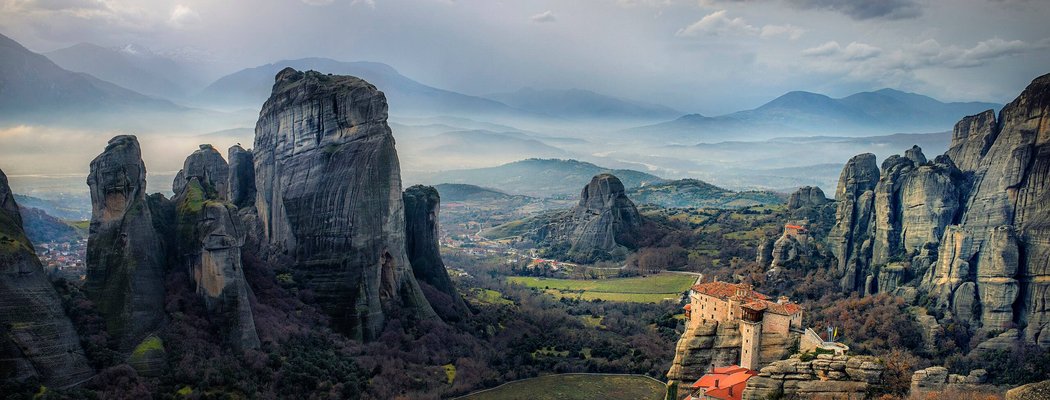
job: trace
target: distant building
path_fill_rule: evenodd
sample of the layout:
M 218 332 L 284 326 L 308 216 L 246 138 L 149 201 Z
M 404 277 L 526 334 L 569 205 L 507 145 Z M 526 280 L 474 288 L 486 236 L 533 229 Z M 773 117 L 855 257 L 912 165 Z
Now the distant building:
M 724 324 L 739 320 L 741 340 L 741 354 L 740 367 L 748 369 L 757 369 L 761 364 L 761 347 L 763 334 L 776 338 L 783 342 L 789 342 L 793 331 L 801 332 L 802 314 L 804 308 L 782 296 L 776 301 L 771 301 L 769 296 L 754 291 L 752 285 L 721 282 L 710 282 L 694 285 L 690 293 L 690 303 L 685 306 L 690 326 L 715 322 Z
M 748 380 L 757 374 L 757 372 L 737 365 L 731 365 L 733 366 L 713 368 L 711 372 L 703 376 L 692 385 L 689 400 L 741 400 L 744 389 Z

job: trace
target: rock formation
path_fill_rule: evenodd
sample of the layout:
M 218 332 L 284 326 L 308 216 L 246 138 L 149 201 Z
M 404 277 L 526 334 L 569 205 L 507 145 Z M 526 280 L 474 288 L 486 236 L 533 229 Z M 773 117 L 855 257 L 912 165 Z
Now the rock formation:
M 229 179 L 227 200 L 239 208 L 254 207 L 256 194 L 255 183 L 254 159 L 252 153 L 243 149 L 240 145 L 235 145 L 228 150 L 229 172 Z
M 840 175 L 835 197 L 837 202 L 836 223 L 829 233 L 827 241 L 830 250 L 838 260 L 836 269 L 842 276 L 840 286 L 845 290 L 856 290 L 863 283 L 863 273 L 867 268 L 871 255 L 871 215 L 874 204 L 874 190 L 880 177 L 874 154 L 866 153 L 855 156 L 848 161 Z
M 786 360 L 776 361 L 760 370 L 760 374 L 748 380 L 742 398 L 746 400 L 756 400 L 772 398 L 813 398 L 862 399 L 868 398 L 869 393 L 883 384 L 883 374 L 886 368 L 877 358 L 869 356 L 837 356 L 822 354 L 809 361 L 803 361 L 797 354 Z
M 45 384 L 60 387 L 78 383 L 92 376 L 93 372 L 87 360 L 74 327 L 64 312 L 60 297 L 48 280 L 31 243 L 25 235 L 18 206 L 9 187 L 6 175 L 0 170 L 0 379 L 23 379 L 33 376 L 39 377 Z
M 327 75 L 312 71 L 301 72 L 288 68 L 278 73 L 271 95 L 260 112 L 253 151 L 256 179 L 258 218 L 271 254 L 293 259 L 296 279 L 315 293 L 317 301 L 333 318 L 333 325 L 354 337 L 369 339 L 378 336 L 390 312 L 427 317 L 434 315 L 413 275 L 405 249 L 405 221 L 399 165 L 392 134 L 387 122 L 387 103 L 384 94 L 372 85 L 356 77 Z
M 787 206 L 789 210 L 793 210 L 808 207 L 816 207 L 828 203 L 830 200 L 826 198 L 824 192 L 818 187 L 808 186 L 804 186 L 791 194 L 788 199 Z
M 910 395 L 915 398 L 922 398 L 931 393 L 938 393 L 950 390 L 965 392 L 981 391 L 980 386 L 986 383 L 988 379 L 988 372 L 983 369 L 976 369 L 971 371 L 966 376 L 955 374 L 950 374 L 947 368 L 939 366 L 935 366 L 915 371 L 912 377 L 910 389 Z
M 742 337 L 740 331 L 740 322 L 736 321 L 721 323 L 712 321 L 689 326 L 677 342 L 674 359 L 667 375 L 669 380 L 690 384 L 698 379 L 713 367 L 732 365 L 740 363 Z M 760 360 L 777 360 L 790 354 L 791 342 L 798 342 L 797 333 L 787 341 L 775 334 L 766 331 L 761 337 Z
M 435 309 L 446 319 L 465 314 L 466 306 L 449 277 L 439 251 L 439 225 L 440 195 L 434 187 L 417 185 L 404 190 L 403 198 L 405 206 L 406 240 L 406 250 L 415 277 L 423 288 L 428 300 Z M 439 296 L 427 292 L 426 284 L 443 295 Z
M 1050 74 L 1035 79 L 1016 100 L 1002 108 L 997 119 L 992 110 L 965 118 L 955 126 L 949 151 L 929 162 L 917 147 L 883 162 L 881 173 L 873 173 L 874 156 L 856 156 L 843 170 L 836 198 L 839 202 L 836 222 L 828 242 L 837 259 L 844 290 L 885 291 L 885 282 L 917 281 L 920 290 L 927 293 L 933 307 L 951 311 L 950 315 L 984 331 L 996 331 L 1016 325 L 1022 327 L 1022 338 L 1050 348 L 1050 281 L 1050 215 L 1045 206 L 1050 203 L 1050 85 Z M 900 275 L 884 266 L 905 266 Z M 872 177 L 877 178 L 877 185 L 871 186 Z
M 223 319 L 228 341 L 239 349 L 256 348 L 260 345 L 248 296 L 249 288 L 244 276 L 241 258 L 241 249 L 246 235 L 245 230 L 236 214 L 237 207 L 225 200 L 228 193 L 227 188 L 235 174 L 230 174 L 230 168 L 217 150 L 210 145 L 201 145 L 199 150 L 187 157 L 181 177 L 186 180 L 182 182 L 176 181 L 173 188 L 177 190 L 174 200 L 176 207 L 177 234 L 176 240 L 179 258 L 190 272 L 196 285 L 196 291 L 203 299 L 208 310 Z M 241 181 L 239 190 L 244 190 L 246 185 Z
M 153 225 L 153 219 L 145 194 L 145 170 L 137 137 L 124 135 L 112 138 L 103 152 L 91 162 L 89 175 L 87 181 L 92 201 L 92 212 L 86 258 L 87 276 L 84 285 L 85 292 L 105 318 L 108 332 L 116 340 L 121 351 L 129 352 L 150 334 L 160 327 L 164 319 L 164 252 L 162 242 Z
M 1038 400 L 1050 398 L 1050 380 L 1049 380 L 1028 384 L 1011 389 L 1006 393 L 1005 400 Z
M 597 252 L 608 252 L 633 246 L 633 242 L 641 223 L 641 217 L 633 203 L 626 196 L 624 186 L 618 178 L 610 174 L 601 174 L 593 177 L 590 183 L 583 188 L 578 204 L 571 211 L 573 223 L 569 235 L 571 245 L 569 251 L 570 256 L 577 255 L 583 256 Z

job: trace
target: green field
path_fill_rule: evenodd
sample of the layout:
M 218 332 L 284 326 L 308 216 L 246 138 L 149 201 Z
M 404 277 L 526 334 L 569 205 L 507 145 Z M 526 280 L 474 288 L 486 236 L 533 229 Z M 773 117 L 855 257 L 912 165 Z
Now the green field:
M 696 278 L 692 275 L 668 273 L 663 273 L 642 277 L 585 280 L 525 277 L 508 277 L 508 283 L 519 284 L 542 290 L 557 297 L 566 297 L 587 300 L 596 300 L 624 302 L 657 303 L 666 300 L 675 300 L 692 285 Z
M 559 375 L 551 375 L 509 383 L 491 390 L 476 393 L 458 398 L 462 400 L 648 400 L 646 399 L 659 400 L 664 396 L 665 388 L 662 383 L 642 375 L 602 375 L 563 374 Z

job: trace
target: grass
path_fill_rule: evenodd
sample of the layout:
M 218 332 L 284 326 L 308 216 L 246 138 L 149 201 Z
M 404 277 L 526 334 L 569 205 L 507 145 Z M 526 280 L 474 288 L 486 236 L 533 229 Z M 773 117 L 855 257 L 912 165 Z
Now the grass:
M 666 387 L 661 383 L 645 376 L 635 375 L 602 375 L 562 374 L 545 376 L 509 383 L 491 390 L 472 394 L 459 398 L 461 400 L 627 400 L 661 400 Z
M 479 288 L 471 288 L 472 295 L 467 298 L 481 304 L 510 305 L 514 305 L 512 301 L 503 297 L 500 292 L 494 290 Z
M 164 351 L 164 346 L 162 340 L 156 336 L 149 336 L 140 343 L 134 350 L 131 356 L 132 359 L 144 357 L 148 352 L 155 351 Z
M 457 371 L 455 365 L 450 363 L 443 365 L 443 367 L 446 377 L 446 381 L 449 385 L 453 384 L 456 376 Z
M 693 284 L 695 277 L 687 274 L 662 273 L 643 277 L 620 278 L 589 280 L 558 279 L 530 277 L 509 277 L 508 282 L 542 290 L 559 298 L 564 297 L 575 298 L 585 300 L 597 300 L 623 302 L 653 303 L 676 298 Z

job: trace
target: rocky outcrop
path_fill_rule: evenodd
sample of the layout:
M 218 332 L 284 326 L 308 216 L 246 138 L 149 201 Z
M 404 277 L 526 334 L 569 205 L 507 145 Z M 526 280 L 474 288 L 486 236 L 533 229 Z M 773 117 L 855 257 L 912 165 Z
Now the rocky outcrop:
M 1008 390 L 1005 396 L 1005 400 L 1040 400 L 1050 398 L 1050 380 L 1032 383 Z
M 805 233 L 794 233 L 790 230 L 786 229 L 783 233 L 774 243 L 772 247 L 771 256 L 770 267 L 774 268 L 792 265 L 799 262 L 803 258 L 807 258 L 812 257 L 815 253 L 815 249 L 811 246 L 809 235 Z
M 675 351 L 675 357 L 667 374 L 669 380 L 678 381 L 689 384 L 697 380 L 713 367 L 740 364 L 741 336 L 738 322 L 734 321 L 730 323 L 700 323 L 688 327 L 677 343 Z
M 91 162 L 89 175 L 87 179 L 92 202 L 92 212 L 86 258 L 87 270 L 84 288 L 86 295 L 94 302 L 105 319 L 108 332 L 116 340 L 121 351 L 129 352 L 150 334 L 160 327 L 164 319 L 164 279 L 163 244 L 153 225 L 153 219 L 145 194 L 145 170 L 138 141 L 135 136 L 117 136 L 110 140 L 104 151 Z
M 582 190 L 578 204 L 571 210 L 572 222 L 564 231 L 571 245 L 569 251 L 570 258 L 586 258 L 593 253 L 609 253 L 619 250 L 634 247 L 634 241 L 641 223 L 641 217 L 634 204 L 626 197 L 624 185 L 618 178 L 610 174 L 598 174 Z
M 241 259 L 241 248 L 244 244 L 245 230 L 236 214 L 237 207 L 225 200 L 230 179 L 229 167 L 218 151 L 210 145 L 203 145 L 186 159 L 183 176 L 187 180 L 180 184 L 176 182 L 175 189 L 182 189 L 174 197 L 177 224 L 175 240 L 179 258 L 190 272 L 196 285 L 196 293 L 202 297 L 207 309 L 223 321 L 228 342 L 238 349 L 256 348 L 260 345 L 248 295 L 250 289 L 245 279 Z
M 252 152 L 243 149 L 239 144 L 233 146 L 228 150 L 229 172 L 229 179 L 227 200 L 237 207 L 241 208 L 254 207 L 256 194 L 255 181 L 254 160 Z
M 301 72 L 288 68 L 278 73 L 271 95 L 260 112 L 253 151 L 256 177 L 258 216 L 270 254 L 290 257 L 297 280 L 315 294 L 318 302 L 332 317 L 334 326 L 354 337 L 370 339 L 379 335 L 390 312 L 426 318 L 434 314 L 414 277 L 405 249 L 405 220 L 399 164 L 392 134 L 387 122 L 387 103 L 384 94 L 369 83 L 355 77 L 327 75 L 312 71 Z
M 878 389 L 883 383 L 883 374 L 886 368 L 881 361 L 872 356 L 836 356 L 823 354 L 810 361 L 802 361 L 798 354 L 786 360 L 776 361 L 760 370 L 759 375 L 749 379 L 742 396 L 746 400 L 755 400 L 773 398 L 824 398 L 847 399 L 865 399 L 871 391 Z
M 868 267 L 871 254 L 872 239 L 871 224 L 872 207 L 874 206 L 874 190 L 879 180 L 879 172 L 874 154 L 866 153 L 852 157 L 844 167 L 840 176 L 835 196 L 837 202 L 836 223 L 829 233 L 827 241 L 830 250 L 837 260 L 836 270 L 842 275 L 840 286 L 847 291 L 858 290 L 862 286 L 864 274 Z
M 440 195 L 434 187 L 417 185 L 404 190 L 403 198 L 405 207 L 406 239 L 407 254 L 415 277 L 423 288 L 428 300 L 444 319 L 454 318 L 465 314 L 467 308 L 448 274 L 439 251 L 439 227 Z M 428 294 L 427 284 L 442 295 Z
M 983 369 L 977 369 L 970 371 L 968 375 L 949 374 L 949 371 L 944 367 L 936 366 L 914 371 L 910 388 L 910 395 L 914 398 L 922 398 L 931 393 L 939 393 L 947 391 L 972 392 L 987 389 L 981 386 L 988 381 L 988 372 Z
M 739 321 L 721 322 L 709 321 L 689 326 L 677 342 L 674 359 L 667 375 L 669 380 L 690 384 L 698 379 L 714 367 L 740 364 L 742 338 Z M 788 338 L 771 332 L 762 333 L 759 351 L 761 355 L 760 360 L 777 360 L 787 356 L 794 343 L 798 342 L 799 336 L 793 332 Z
M 794 210 L 809 207 L 818 207 L 831 201 L 826 198 L 824 193 L 819 187 L 809 186 L 804 186 L 791 194 L 788 199 L 787 206 L 789 210 Z
M 93 372 L 80 345 L 80 340 L 70 320 L 65 314 L 58 294 L 48 280 L 29 240 L 25 235 L 18 206 L 10 189 L 6 175 L 0 170 L 0 379 L 25 379 L 36 375 L 47 385 L 61 387 L 78 383 L 92 376 Z
M 1001 110 L 997 119 L 992 110 L 962 119 L 955 127 L 949 151 L 929 162 L 916 146 L 903 155 L 887 158 L 872 193 L 870 210 L 857 182 L 870 183 L 870 174 L 859 173 L 855 159 L 845 166 L 839 185 L 837 222 L 829 237 L 829 245 L 838 260 L 844 290 L 870 290 L 863 282 L 881 282 L 891 277 L 874 275 L 878 267 L 903 261 L 905 281 L 914 277 L 933 307 L 949 312 L 952 317 L 969 322 L 970 326 L 988 332 L 1020 325 L 1022 339 L 1050 347 L 1050 282 L 1050 214 L 1045 211 L 1050 198 L 1050 111 L 1050 74 L 1035 79 L 1016 99 Z

